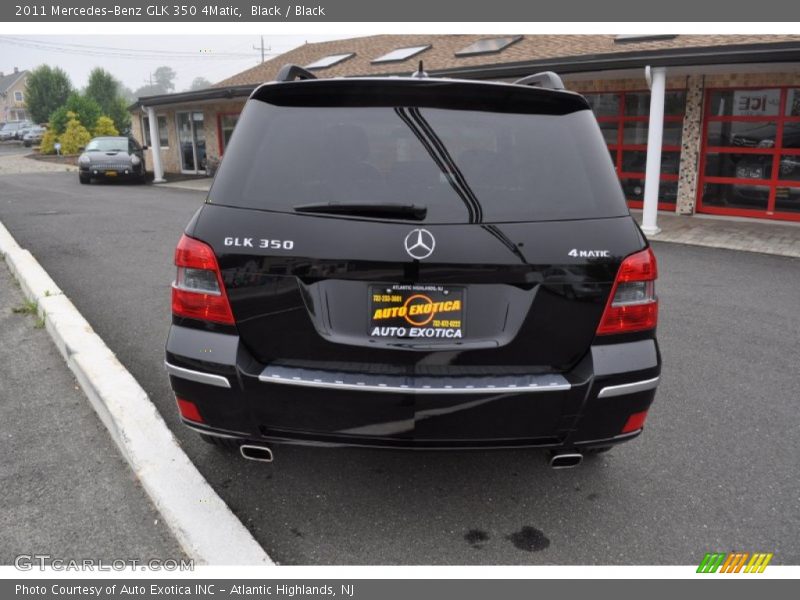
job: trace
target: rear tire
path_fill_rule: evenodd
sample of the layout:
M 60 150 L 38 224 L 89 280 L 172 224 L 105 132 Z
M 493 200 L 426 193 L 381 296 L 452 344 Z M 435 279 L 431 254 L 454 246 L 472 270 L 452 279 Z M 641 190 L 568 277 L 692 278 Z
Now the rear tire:
M 91 179 L 91 178 L 87 176 L 79 175 L 79 182 L 82 184 L 89 184 Z
M 222 449 L 233 451 L 238 449 L 242 443 L 240 440 L 232 438 L 225 438 L 217 436 L 200 433 L 200 437 L 204 442 Z

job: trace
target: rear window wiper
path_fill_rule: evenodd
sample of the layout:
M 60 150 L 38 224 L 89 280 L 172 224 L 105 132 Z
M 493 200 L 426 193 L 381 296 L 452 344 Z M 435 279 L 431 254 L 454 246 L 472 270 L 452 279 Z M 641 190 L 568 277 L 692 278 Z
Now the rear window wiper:
M 416 220 L 424 220 L 427 214 L 427 207 L 410 204 L 402 204 L 338 203 L 321 203 L 300 205 L 294 207 L 295 212 L 326 214 L 338 214 L 382 218 Z

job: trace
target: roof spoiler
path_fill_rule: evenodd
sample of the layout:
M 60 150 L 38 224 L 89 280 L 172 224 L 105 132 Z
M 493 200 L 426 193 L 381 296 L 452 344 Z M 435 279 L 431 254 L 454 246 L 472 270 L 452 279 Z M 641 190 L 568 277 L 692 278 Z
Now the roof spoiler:
M 286 82 L 293 81 L 297 79 L 304 80 L 313 79 L 317 79 L 316 75 L 304 68 L 294 64 L 285 64 L 279 71 L 275 79 L 278 82 Z
M 521 85 L 525 85 L 529 86 L 555 90 L 564 90 L 565 88 L 562 79 L 555 72 L 549 71 L 544 71 L 520 79 L 514 82 L 514 84 Z

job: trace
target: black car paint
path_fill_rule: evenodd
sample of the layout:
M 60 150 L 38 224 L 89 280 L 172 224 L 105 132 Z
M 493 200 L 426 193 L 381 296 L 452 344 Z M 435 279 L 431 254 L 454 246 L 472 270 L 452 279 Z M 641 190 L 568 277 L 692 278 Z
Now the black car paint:
M 657 378 L 662 365 L 654 330 L 618 336 L 594 335 L 622 259 L 649 246 L 630 215 L 584 220 L 423 225 L 437 238 L 436 252 L 423 262 L 407 256 L 402 240 L 417 224 L 408 221 L 283 213 L 206 203 L 188 224 L 185 234 L 209 244 L 216 254 L 236 324 L 231 326 L 174 317 L 167 344 L 167 362 L 181 368 L 222 375 L 232 383 L 229 390 L 170 375 L 173 391 L 197 405 L 206 423 L 186 423 L 200 431 L 264 442 L 418 448 L 497 448 L 513 446 L 577 448 L 615 444 L 635 437 L 641 430 L 619 435 L 630 414 L 648 409 L 656 389 L 602 399 L 597 397 L 600 388 Z M 275 364 L 357 372 L 481 376 L 497 374 L 561 374 L 572 386 L 566 391 L 430 394 L 308 388 L 258 380 L 266 365 Z M 437 340 L 423 344 L 367 337 L 367 291 L 371 284 L 412 282 L 466 286 L 467 335 L 463 341 Z M 580 96 L 536 90 L 556 113 L 561 99 L 580 111 Z M 252 243 L 261 239 L 293 240 L 292 250 L 257 250 Z M 607 255 L 581 259 L 569 254 L 574 248 L 601 250 Z M 339 97 L 351 82 L 304 82 L 338 89 Z M 267 92 L 280 97 L 279 86 L 264 86 L 253 98 Z M 402 92 L 407 84 L 391 80 L 387 84 Z
M 82 183 L 88 183 L 93 179 L 131 179 L 142 182 L 146 176 L 146 169 L 144 149 L 134 138 L 119 137 L 124 140 L 128 150 L 102 151 L 85 151 L 82 155 L 90 155 L 90 161 L 89 165 L 79 162 L 79 178 Z M 140 160 L 138 166 L 132 163 L 133 156 Z

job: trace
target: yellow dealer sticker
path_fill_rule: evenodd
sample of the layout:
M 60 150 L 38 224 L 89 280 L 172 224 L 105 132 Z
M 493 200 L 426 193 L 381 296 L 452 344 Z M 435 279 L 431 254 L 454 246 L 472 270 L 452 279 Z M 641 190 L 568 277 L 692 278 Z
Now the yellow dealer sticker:
M 398 284 L 389 286 L 370 286 L 370 317 L 369 334 L 374 337 L 423 338 L 439 338 L 458 339 L 463 337 L 464 289 L 430 284 Z

